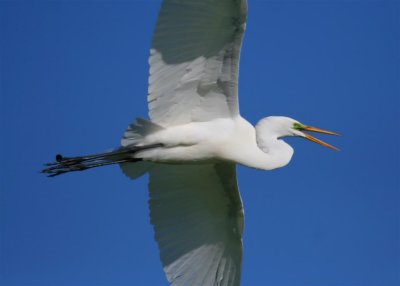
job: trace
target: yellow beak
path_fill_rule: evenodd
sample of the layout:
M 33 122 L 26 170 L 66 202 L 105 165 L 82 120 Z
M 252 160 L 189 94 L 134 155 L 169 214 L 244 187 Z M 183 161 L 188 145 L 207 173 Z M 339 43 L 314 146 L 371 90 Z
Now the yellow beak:
M 329 144 L 310 135 L 303 133 L 305 134 L 305 138 L 311 141 L 319 144 L 337 151 L 341 151 L 339 149 Z M 308 131 L 321 133 L 326 134 L 339 136 L 340 134 L 333 132 L 329 131 L 314 127 L 309 126 L 305 126 L 301 129 L 307 131 Z

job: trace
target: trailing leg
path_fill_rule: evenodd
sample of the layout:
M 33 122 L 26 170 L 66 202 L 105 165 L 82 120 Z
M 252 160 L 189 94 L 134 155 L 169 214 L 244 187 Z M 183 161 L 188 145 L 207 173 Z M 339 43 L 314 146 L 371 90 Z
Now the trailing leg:
M 133 154 L 139 151 L 154 148 L 161 147 L 161 144 L 157 144 L 153 145 L 145 146 L 122 147 L 114 151 L 85 156 L 73 157 L 65 157 L 60 154 L 56 155 L 56 162 L 48 163 L 44 165 L 48 167 L 40 171 L 46 174 L 50 177 L 58 176 L 65 173 L 77 171 L 82 171 L 93 168 L 103 166 L 115 164 L 126 163 L 130 163 L 142 161 L 142 158 L 134 158 Z

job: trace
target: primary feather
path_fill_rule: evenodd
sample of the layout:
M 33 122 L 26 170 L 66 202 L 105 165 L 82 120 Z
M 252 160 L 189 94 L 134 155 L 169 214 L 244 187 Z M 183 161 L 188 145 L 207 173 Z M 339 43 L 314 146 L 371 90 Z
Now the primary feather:
M 198 285 L 239 285 L 241 272 L 242 242 L 241 238 L 243 227 L 243 211 L 241 201 L 236 182 L 235 165 L 226 163 L 218 164 L 186 165 L 166 165 L 158 164 L 150 170 L 150 182 L 149 186 L 150 196 L 150 212 L 151 222 L 154 226 L 155 236 L 159 246 L 161 258 L 167 278 L 173 286 Z
M 247 14 L 247 0 L 165 0 L 162 5 L 154 35 L 149 62 L 150 66 L 149 89 L 148 101 L 150 118 L 155 122 L 167 126 L 202 121 L 206 121 L 216 118 L 237 116 L 239 112 L 237 93 L 238 83 L 238 72 L 240 52 Z

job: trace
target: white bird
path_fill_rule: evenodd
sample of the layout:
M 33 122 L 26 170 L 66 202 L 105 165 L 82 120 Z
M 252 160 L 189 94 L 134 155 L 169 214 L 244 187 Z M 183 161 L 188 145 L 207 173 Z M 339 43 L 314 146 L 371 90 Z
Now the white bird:
M 290 162 L 294 150 L 281 139 L 288 136 L 302 137 L 331 148 L 336 148 L 303 132 L 307 130 L 335 135 L 336 133 L 308 126 L 288 117 L 267 117 L 260 120 L 255 127 L 240 116 L 238 98 L 238 78 L 240 53 L 247 15 L 247 0 L 163 0 L 154 35 L 149 62 L 150 68 L 148 99 L 150 120 L 140 119 L 130 125 L 123 137 L 120 148 L 114 151 L 95 155 L 68 158 L 57 154 L 55 163 L 49 163 L 43 172 L 53 176 L 73 171 L 80 171 L 99 166 L 119 163 L 126 175 L 134 179 L 148 172 L 150 176 L 149 190 L 150 194 L 150 214 L 166 277 L 171 285 L 239 285 L 241 277 L 242 249 L 242 237 L 244 222 L 244 214 L 236 177 L 236 164 L 264 170 L 269 170 L 282 167 Z

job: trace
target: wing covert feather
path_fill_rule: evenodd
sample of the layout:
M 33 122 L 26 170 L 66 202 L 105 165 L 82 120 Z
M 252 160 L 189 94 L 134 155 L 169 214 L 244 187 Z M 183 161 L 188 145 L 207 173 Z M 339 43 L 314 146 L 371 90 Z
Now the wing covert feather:
M 195 121 L 207 121 L 215 118 L 237 116 L 239 112 L 237 93 L 240 51 L 247 15 L 247 0 L 164 0 L 160 12 L 153 38 L 152 47 L 149 60 L 150 68 L 148 101 L 150 118 L 155 122 L 164 126 L 183 124 Z
M 149 202 L 151 222 L 154 227 L 156 240 L 159 246 L 161 260 L 168 280 L 173 286 L 194 285 L 240 285 L 242 253 L 243 210 L 239 192 L 237 187 L 235 165 L 228 163 L 220 163 L 218 164 L 186 165 L 155 165 L 150 171 L 150 182 L 149 186 L 150 196 Z

